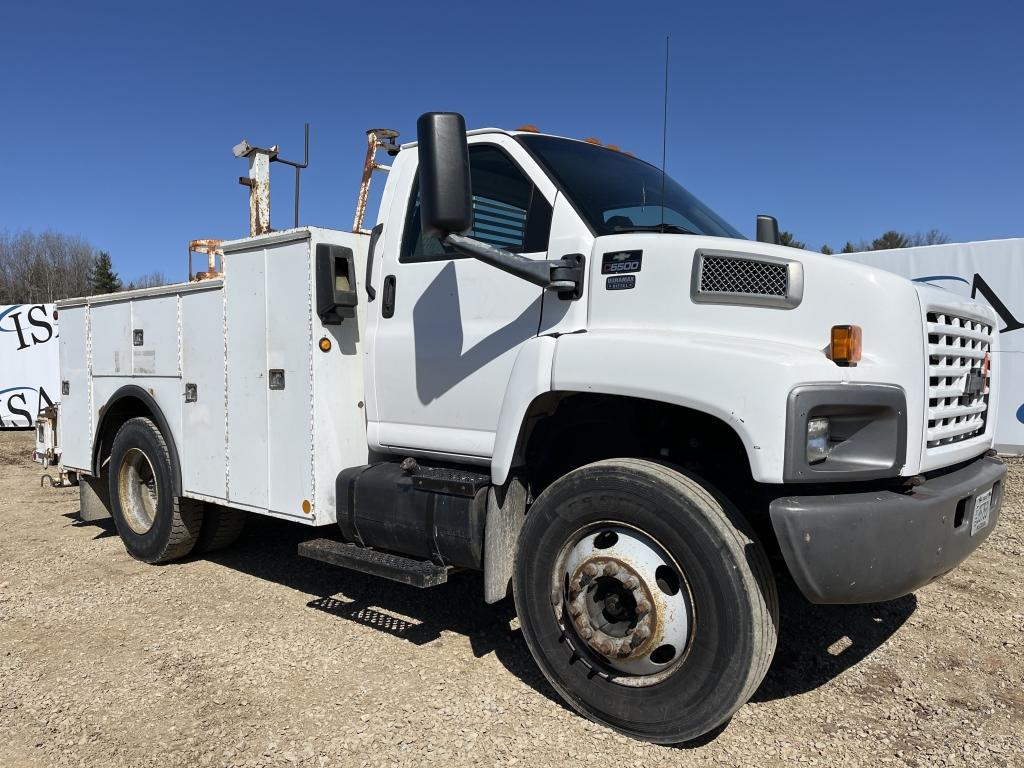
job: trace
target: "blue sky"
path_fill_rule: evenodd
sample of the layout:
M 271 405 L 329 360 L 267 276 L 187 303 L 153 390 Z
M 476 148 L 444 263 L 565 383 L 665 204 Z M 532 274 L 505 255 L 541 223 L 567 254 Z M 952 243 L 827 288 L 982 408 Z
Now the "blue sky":
M 874 237 L 889 228 L 914 232 L 938 227 L 957 241 L 1024 236 L 1024 56 L 1020 51 L 1024 6 L 1010 2 L 850 2 L 498 3 L 314 3 L 6 3 L 0 35 L 0 230 L 51 229 L 81 235 L 110 254 L 123 278 L 158 270 L 177 280 L 185 275 L 185 245 L 190 238 L 243 236 L 247 226 L 247 190 L 236 183 L 247 167 L 229 151 L 242 137 L 262 146 L 279 143 L 286 158 L 300 157 L 303 121 L 311 122 L 311 167 L 303 176 L 303 222 L 346 229 L 351 223 L 368 126 L 394 127 L 411 141 L 417 115 L 428 110 L 461 110 L 471 127 L 536 124 L 545 131 L 575 137 L 594 136 L 660 163 L 664 35 L 671 35 L 668 172 L 749 236 L 757 213 L 768 212 L 812 247 Z M 274 166 L 273 225 L 291 224 L 291 170 Z

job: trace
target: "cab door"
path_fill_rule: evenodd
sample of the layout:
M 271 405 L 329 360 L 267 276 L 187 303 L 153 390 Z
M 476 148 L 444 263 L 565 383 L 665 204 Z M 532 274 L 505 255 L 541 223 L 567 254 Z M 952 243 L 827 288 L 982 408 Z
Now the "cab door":
M 385 214 L 380 270 L 374 269 L 376 296 L 372 304 L 368 348 L 373 403 L 368 403 L 368 430 L 371 446 L 394 451 L 408 450 L 482 461 L 490 458 L 505 389 L 520 346 L 539 332 L 543 295 L 542 288 L 443 247 L 436 238 L 423 236 L 420 225 L 414 149 L 396 165 L 395 190 Z M 474 224 L 469 236 L 540 261 L 546 258 L 555 188 L 518 143 L 506 134 L 470 136 L 469 154 L 473 196 Z

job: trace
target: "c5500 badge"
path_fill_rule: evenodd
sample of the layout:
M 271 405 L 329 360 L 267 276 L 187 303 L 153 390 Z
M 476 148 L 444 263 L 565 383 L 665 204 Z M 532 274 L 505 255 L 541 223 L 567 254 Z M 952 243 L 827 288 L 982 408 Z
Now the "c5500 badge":
M 622 251 L 610 252 L 603 254 L 601 273 L 614 275 L 640 272 L 642 265 L 642 250 L 628 250 Z

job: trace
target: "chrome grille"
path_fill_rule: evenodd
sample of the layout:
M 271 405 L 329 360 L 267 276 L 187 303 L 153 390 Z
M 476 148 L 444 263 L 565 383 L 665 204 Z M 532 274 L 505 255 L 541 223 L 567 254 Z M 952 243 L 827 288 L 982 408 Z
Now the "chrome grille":
M 699 290 L 704 293 L 752 295 L 786 297 L 788 289 L 788 269 L 786 264 L 719 256 L 706 256 L 702 260 L 699 286 Z
M 927 311 L 927 347 L 929 374 L 927 421 L 927 448 L 931 449 L 977 437 L 985 432 L 989 399 L 990 351 L 993 327 L 986 322 L 937 310 Z M 980 391 L 972 392 L 970 385 L 980 379 Z

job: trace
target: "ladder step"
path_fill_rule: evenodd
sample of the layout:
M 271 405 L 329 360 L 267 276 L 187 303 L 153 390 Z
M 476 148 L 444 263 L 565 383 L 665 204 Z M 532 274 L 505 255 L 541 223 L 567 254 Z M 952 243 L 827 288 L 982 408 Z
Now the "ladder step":
M 299 543 L 297 552 L 300 556 L 388 579 L 416 587 L 423 588 L 440 585 L 447 581 L 447 568 L 429 561 L 416 560 L 330 539 L 321 538 Z

